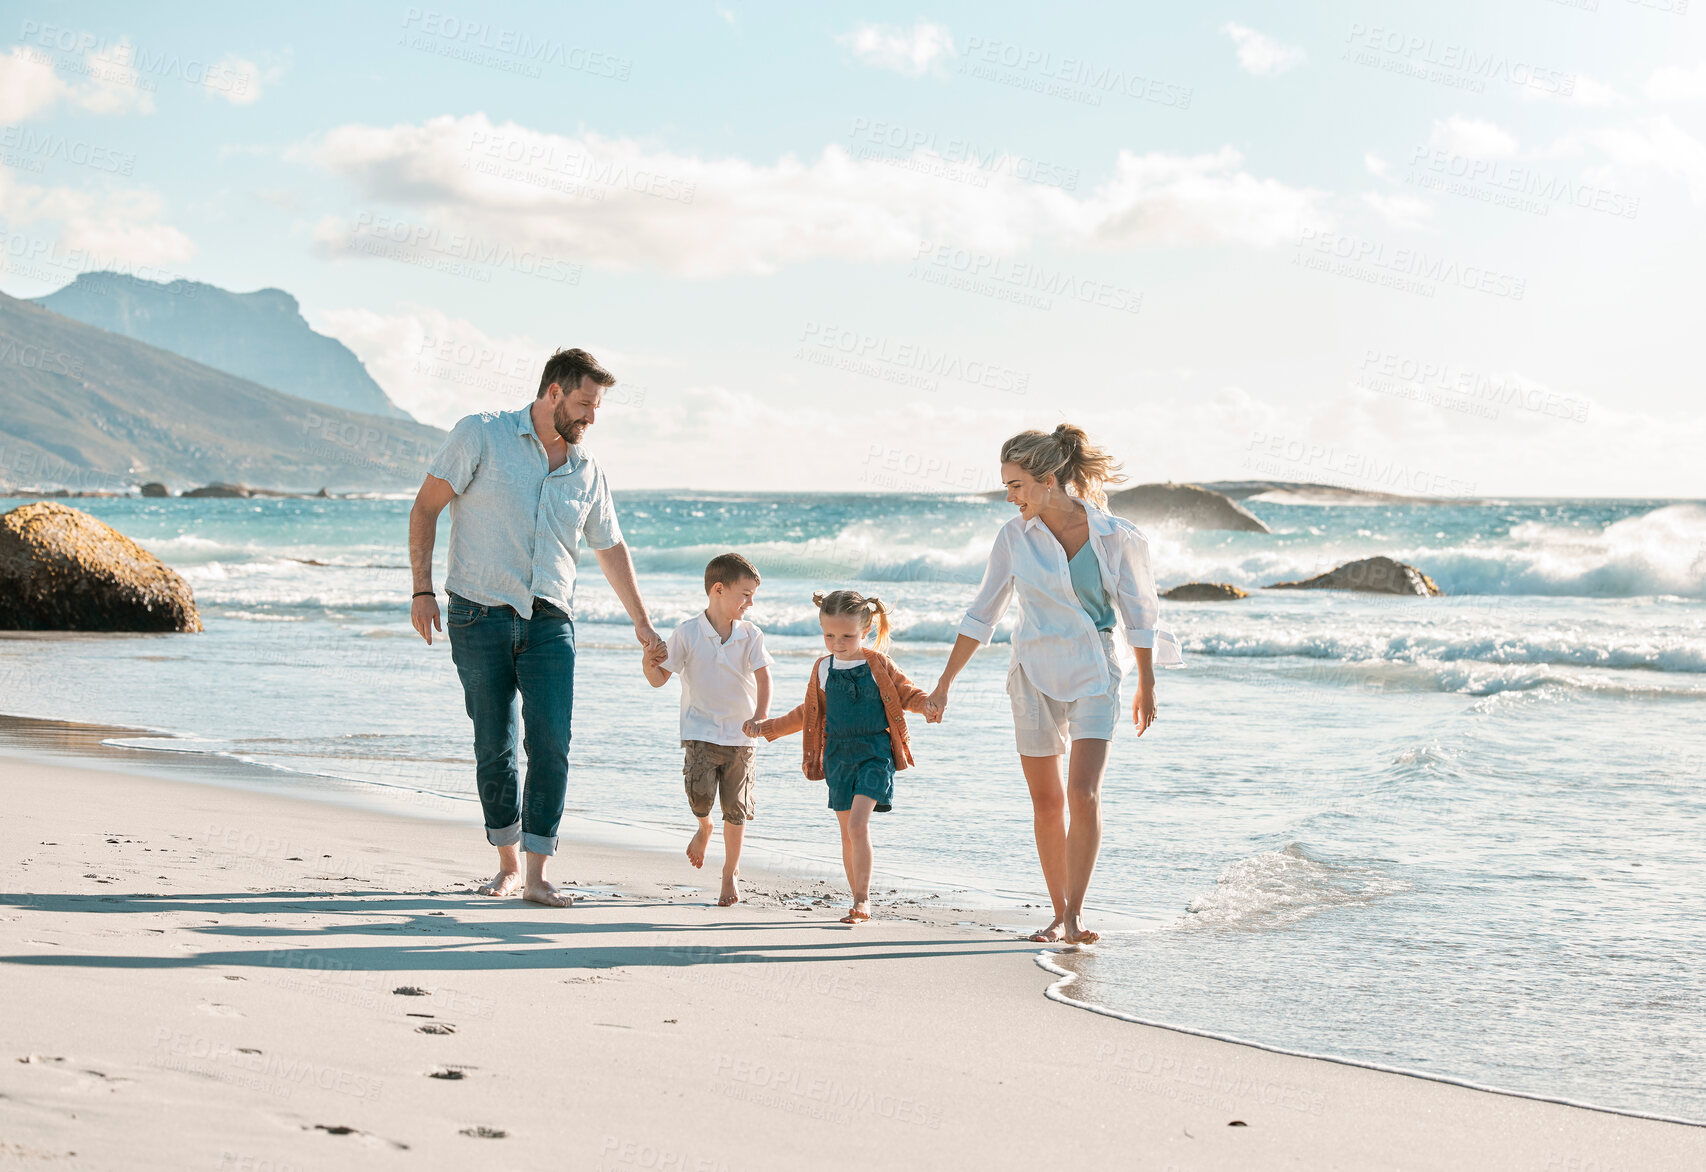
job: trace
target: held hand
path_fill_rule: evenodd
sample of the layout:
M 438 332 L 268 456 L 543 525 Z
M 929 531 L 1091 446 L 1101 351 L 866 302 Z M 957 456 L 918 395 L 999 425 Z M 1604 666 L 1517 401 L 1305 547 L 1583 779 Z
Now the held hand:
M 764 718 L 756 716 L 747 720 L 742 727 L 743 735 L 755 738 L 764 736 L 764 726 L 769 722 Z
M 1139 737 L 1156 721 L 1156 707 L 1155 684 L 1153 677 L 1145 678 L 1140 676 L 1133 702 L 1133 720 Z
M 660 667 L 668 656 L 667 644 L 660 641 L 644 646 L 642 650 L 642 661 L 648 667 Z
M 639 643 L 651 650 L 664 646 L 664 642 L 649 622 L 637 623 L 634 629 Z
M 927 697 L 924 715 L 927 723 L 938 723 L 942 722 L 947 703 L 948 691 L 946 684 L 939 684 L 935 690 Z
M 413 627 L 430 646 L 432 642 L 432 631 L 437 630 L 442 632 L 441 616 L 436 596 L 423 594 L 412 599 L 411 608 L 411 623 Z

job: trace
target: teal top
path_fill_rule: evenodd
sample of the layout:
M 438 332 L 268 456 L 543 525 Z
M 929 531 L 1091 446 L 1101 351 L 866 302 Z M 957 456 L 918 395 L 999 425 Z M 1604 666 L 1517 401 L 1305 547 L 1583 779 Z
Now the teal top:
M 1092 542 L 1087 540 L 1068 561 L 1071 583 L 1080 605 L 1100 631 L 1111 631 L 1115 623 L 1114 609 L 1102 581 L 1100 567 Z

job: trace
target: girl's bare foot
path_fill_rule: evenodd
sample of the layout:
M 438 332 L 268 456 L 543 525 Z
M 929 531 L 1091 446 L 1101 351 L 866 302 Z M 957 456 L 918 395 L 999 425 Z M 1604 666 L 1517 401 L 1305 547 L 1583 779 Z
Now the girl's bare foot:
M 732 875 L 724 875 L 722 883 L 722 890 L 718 900 L 718 906 L 723 907 L 732 906 L 740 901 L 741 896 L 738 879 L 738 872 Z
M 491 880 L 478 886 L 476 890 L 479 894 L 492 897 L 504 897 L 516 894 L 522 887 L 522 873 L 518 870 L 500 870 Z
M 712 834 L 712 826 L 708 821 L 701 824 L 686 849 L 686 854 L 692 866 L 699 869 L 703 866 L 707 846 Z
M 1059 942 L 1064 938 L 1063 921 L 1061 917 L 1055 917 L 1046 928 L 1030 934 L 1027 938 L 1030 942 L 1047 943 Z
M 573 898 L 567 893 L 561 891 L 554 885 L 541 879 L 526 884 L 522 894 L 523 899 L 548 907 L 565 908 L 572 906 Z
M 847 924 L 856 924 L 870 920 L 869 900 L 856 900 L 846 916 L 842 917 L 840 922 Z

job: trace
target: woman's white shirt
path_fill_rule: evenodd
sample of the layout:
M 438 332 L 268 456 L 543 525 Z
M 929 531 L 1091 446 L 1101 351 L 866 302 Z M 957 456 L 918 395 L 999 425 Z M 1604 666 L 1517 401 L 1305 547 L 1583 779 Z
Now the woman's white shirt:
M 1105 693 L 1120 684 L 1114 666 L 1123 674 L 1133 663 L 1132 647 L 1151 648 L 1155 667 L 1183 666 L 1177 637 L 1159 626 L 1159 606 L 1146 537 L 1136 526 L 1082 501 L 1086 512 L 1090 541 L 1099 563 L 1102 582 L 1122 624 L 1115 641 L 1119 664 L 1110 665 L 1099 633 L 1073 591 L 1066 552 L 1041 519 L 1012 518 L 997 532 L 981 587 L 959 627 L 959 633 L 988 644 L 1011 602 L 1017 599 L 1020 613 L 1012 634 L 1012 657 L 1042 694 L 1065 702 Z

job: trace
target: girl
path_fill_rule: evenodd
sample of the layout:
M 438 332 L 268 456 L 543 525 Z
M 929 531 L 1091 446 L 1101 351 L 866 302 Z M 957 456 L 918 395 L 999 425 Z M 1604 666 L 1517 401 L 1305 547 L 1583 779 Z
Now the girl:
M 817 660 L 808 680 L 805 701 L 786 715 L 755 723 L 756 732 L 770 741 L 804 730 L 803 768 L 807 778 L 827 781 L 829 808 L 836 812 L 840 823 L 844 864 L 851 891 L 852 907 L 841 922 L 853 925 L 870 919 L 869 886 L 874 862 L 868 827 L 871 813 L 891 810 L 895 772 L 913 764 L 903 712 L 924 713 L 927 698 L 881 650 L 887 645 L 890 627 L 888 610 L 879 599 L 848 590 L 813 594 L 828 655 Z M 873 649 L 862 645 L 874 622 L 877 626 Z
M 1154 666 L 1183 666 L 1176 638 L 1158 625 L 1158 603 L 1145 535 L 1128 521 L 1107 514 L 1104 484 L 1122 479 L 1112 458 L 1076 427 L 1062 424 L 1051 433 L 1030 430 L 1006 441 L 999 456 L 1008 499 L 1019 511 L 996 535 L 982 585 L 962 623 L 948 663 L 929 701 L 927 720 L 940 720 L 954 678 L 993 632 L 1015 597 L 1019 605 L 1007 682 L 1022 769 L 1033 800 L 1036 847 L 1055 914 L 1051 923 L 1029 939 L 1091 945 L 1100 937 L 1083 923 L 1083 907 L 1101 839 L 1100 785 L 1119 711 L 1119 688 L 1128 665 L 1135 659 L 1138 681 L 1131 714 L 1139 736 L 1156 720 Z M 1060 767 L 1071 743 L 1065 779 Z

